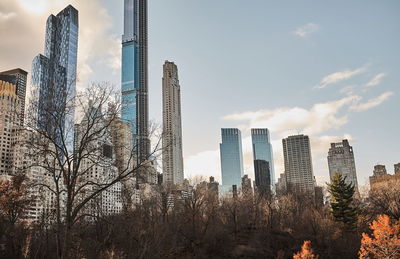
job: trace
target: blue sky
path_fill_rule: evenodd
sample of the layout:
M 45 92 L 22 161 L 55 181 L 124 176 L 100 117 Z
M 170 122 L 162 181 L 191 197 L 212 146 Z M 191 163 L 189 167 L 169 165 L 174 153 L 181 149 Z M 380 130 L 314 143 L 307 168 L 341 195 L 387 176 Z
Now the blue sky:
M 359 183 L 364 184 L 372 171 L 373 165 L 379 162 L 386 165 L 389 172 L 393 173 L 393 164 L 400 162 L 400 152 L 398 135 L 400 123 L 396 116 L 399 110 L 400 55 L 398 49 L 400 45 L 400 2 L 395 0 L 389 1 L 276 1 L 254 0 L 249 1 L 229 0 L 149 0 L 150 116 L 156 121 L 161 122 L 161 88 L 162 64 L 166 59 L 178 64 L 182 95 L 185 172 L 188 177 L 198 174 L 219 176 L 219 144 L 221 127 L 238 127 L 242 130 L 246 173 L 252 174 L 249 132 L 250 127 L 266 127 L 271 129 L 276 161 L 276 175 L 282 172 L 281 138 L 291 134 L 303 133 L 310 135 L 312 142 L 314 173 L 320 183 L 328 180 L 326 156 L 330 143 L 347 136 L 354 148 Z M 70 1 L 80 12 L 80 48 L 78 53 L 82 77 L 81 84 L 86 85 L 92 81 L 109 81 L 119 87 L 120 75 L 119 62 L 123 15 L 123 1 L 94 0 L 76 1 Z M 7 69 L 11 66 L 21 66 L 30 72 L 30 62 L 37 53 L 42 52 L 43 46 L 45 20 L 51 12 L 56 13 L 70 2 L 63 0 L 38 0 L 37 6 L 27 6 L 27 0 L 3 0 L 0 4 L 0 69 Z M 11 44 L 21 40 L 30 40 L 31 46 Z M 18 29 L 7 30 L 6 24 L 18 25 Z M 6 54 L 11 51 L 20 51 L 15 57 Z M 19 16 L 27 22 L 14 23 Z M 3 42 L 4 35 L 12 39 Z M 36 24 L 34 29 L 31 24 L 33 20 Z

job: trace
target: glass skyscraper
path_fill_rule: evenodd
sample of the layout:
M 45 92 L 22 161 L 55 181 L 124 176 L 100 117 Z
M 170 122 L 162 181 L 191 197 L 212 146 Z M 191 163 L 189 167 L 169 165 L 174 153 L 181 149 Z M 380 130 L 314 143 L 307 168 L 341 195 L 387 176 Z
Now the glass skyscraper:
M 147 0 L 125 0 L 124 5 L 124 33 L 122 37 L 122 75 L 121 79 L 122 101 L 122 119 L 131 125 L 134 144 L 136 146 L 138 157 L 138 162 L 142 162 L 149 159 L 150 149 L 150 143 L 148 133 L 148 72 L 147 65 L 148 61 L 147 42 Z
M 270 142 L 270 137 L 269 130 L 267 128 L 263 128 L 259 129 L 251 129 L 252 142 L 253 156 L 253 160 L 263 160 L 269 163 L 269 170 L 270 176 L 269 176 L 271 188 L 272 190 L 274 189 L 275 181 L 274 166 L 273 155 L 273 151 L 272 146 Z
M 40 54 L 34 58 L 32 65 L 32 78 L 33 94 L 37 115 L 37 125 L 39 129 L 45 130 L 59 141 L 63 138 L 67 141 L 73 136 L 74 114 L 73 105 L 68 108 L 68 112 L 65 114 L 67 101 L 74 97 L 76 92 L 77 62 L 78 34 L 78 12 L 73 6 L 69 5 L 55 16 L 51 14 L 47 20 L 46 29 L 44 56 Z
M 222 143 L 220 145 L 221 171 L 222 175 L 222 185 L 225 187 L 232 188 L 232 185 L 240 186 L 242 178 L 244 174 L 243 165 L 242 146 L 241 133 L 239 129 L 233 128 L 221 128 Z

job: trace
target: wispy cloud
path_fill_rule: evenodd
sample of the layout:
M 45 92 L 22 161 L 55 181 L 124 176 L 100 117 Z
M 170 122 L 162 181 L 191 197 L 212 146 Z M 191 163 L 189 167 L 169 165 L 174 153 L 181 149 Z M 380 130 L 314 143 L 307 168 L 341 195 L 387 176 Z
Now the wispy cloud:
M 294 31 L 292 32 L 296 35 L 300 37 L 305 37 L 309 35 L 319 31 L 320 27 L 318 24 L 312 23 L 308 23 L 298 28 Z
M 395 94 L 392 92 L 386 92 L 375 98 L 370 99 L 365 103 L 357 103 L 353 104 L 350 108 L 350 110 L 358 112 L 366 111 L 367 110 L 380 105 L 393 95 Z
M 324 77 L 319 84 L 315 85 L 314 88 L 316 88 L 321 89 L 326 87 L 331 84 L 337 83 L 342 81 L 347 80 L 359 74 L 363 73 L 367 70 L 367 66 L 363 66 L 363 67 L 355 69 L 356 70 L 346 70 L 330 74 Z
M 370 87 L 374 86 L 379 85 L 381 81 L 386 75 L 385 73 L 380 73 L 376 75 L 365 85 L 369 87 Z

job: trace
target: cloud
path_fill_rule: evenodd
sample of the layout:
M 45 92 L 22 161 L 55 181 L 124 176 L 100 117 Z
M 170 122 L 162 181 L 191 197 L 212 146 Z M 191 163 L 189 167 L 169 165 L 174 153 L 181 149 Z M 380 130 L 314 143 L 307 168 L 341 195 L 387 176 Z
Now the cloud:
M 308 23 L 296 29 L 293 33 L 298 36 L 303 38 L 311 34 L 319 31 L 320 27 L 318 24 L 312 23 Z
M 11 19 L 17 16 L 15 12 L 11 12 L 7 13 L 0 12 L 0 21 L 3 20 L 3 21 Z
M 376 75 L 365 85 L 369 87 L 370 87 L 374 86 L 379 85 L 381 81 L 386 75 L 385 73 L 380 73 Z
M 392 92 L 386 92 L 375 98 L 370 99 L 365 103 L 357 103 L 353 104 L 350 108 L 350 110 L 354 111 L 359 112 L 365 111 L 374 107 L 378 106 L 384 102 L 390 97 L 395 94 Z
M 87 85 L 89 81 L 96 81 L 97 68 L 103 72 L 109 70 L 114 73 L 118 72 L 120 67 L 120 43 L 119 36 L 111 33 L 113 22 L 107 10 L 104 8 L 101 0 L 87 0 L 83 1 L 75 0 L 41 0 L 37 1 L 25 0 L 2 0 L 0 3 L 0 18 L 1 36 L 6 35 L 0 42 L 0 70 L 4 70 L 20 67 L 31 73 L 31 63 L 35 55 L 43 52 L 44 46 L 45 30 L 47 17 L 51 14 L 56 14 L 69 4 L 73 5 L 79 12 L 79 31 L 78 54 L 78 87 L 82 87 Z M 16 16 L 24 18 L 22 19 L 11 19 Z M 29 41 L 29 47 L 26 46 Z
M 364 73 L 367 69 L 367 67 L 366 66 L 353 70 L 346 70 L 338 72 L 333 73 L 324 77 L 321 81 L 320 83 L 313 87 L 316 88 L 321 89 L 326 87 L 330 84 L 337 83 L 342 81 L 347 80 L 359 74 Z
M 185 178 L 191 178 L 197 175 L 210 176 L 214 176 L 217 181 L 221 182 L 220 167 L 220 155 L 219 150 L 213 150 L 207 151 L 200 152 L 185 159 L 184 167 L 185 167 Z
M 262 110 L 251 112 L 236 113 L 227 115 L 222 118 L 223 120 L 234 121 L 248 121 L 252 127 L 268 127 L 271 131 L 276 132 L 282 137 L 286 136 L 295 132 L 302 132 L 306 134 L 318 134 L 331 129 L 337 129 L 347 123 L 347 115 L 339 116 L 338 113 L 343 107 L 351 105 L 359 100 L 360 96 L 349 96 L 339 100 L 323 103 L 316 103 L 310 110 L 298 107 L 284 108 L 280 108 L 272 110 Z

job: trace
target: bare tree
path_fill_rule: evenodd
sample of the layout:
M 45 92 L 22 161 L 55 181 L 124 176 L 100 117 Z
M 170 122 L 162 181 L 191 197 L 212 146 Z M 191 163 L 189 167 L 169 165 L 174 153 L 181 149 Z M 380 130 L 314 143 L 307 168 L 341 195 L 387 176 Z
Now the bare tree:
M 54 210 L 55 210 L 58 258 L 68 258 L 71 245 L 71 235 L 73 226 L 78 222 L 88 216 L 87 207 L 94 203 L 104 193 L 125 181 L 136 178 L 140 175 L 146 174 L 151 166 L 150 158 L 159 150 L 159 142 L 156 143 L 154 150 L 144 162 L 137 163 L 135 140 L 118 139 L 118 135 L 113 135 L 116 123 L 121 120 L 120 115 L 121 110 L 120 95 L 114 91 L 112 86 L 106 83 L 94 84 L 75 96 L 65 98 L 65 103 L 60 103 L 43 105 L 35 100 L 31 101 L 27 117 L 27 126 L 32 137 L 26 139 L 25 145 L 30 149 L 30 166 L 24 166 L 24 171 L 33 168 L 39 168 L 46 179 L 35 183 L 36 187 L 44 189 L 55 196 Z M 124 161 L 115 159 L 116 153 L 113 144 L 119 141 L 117 148 L 124 148 Z M 79 124 L 74 123 L 74 112 L 81 120 Z

